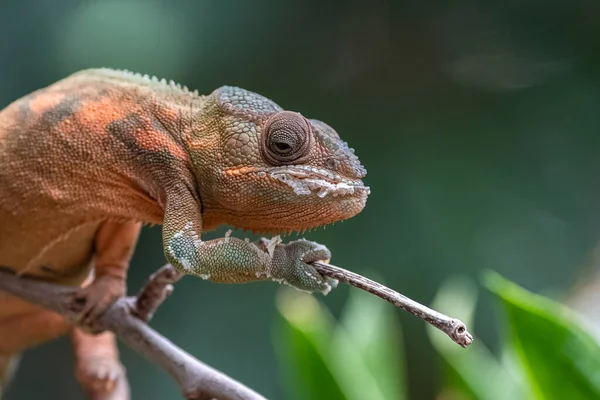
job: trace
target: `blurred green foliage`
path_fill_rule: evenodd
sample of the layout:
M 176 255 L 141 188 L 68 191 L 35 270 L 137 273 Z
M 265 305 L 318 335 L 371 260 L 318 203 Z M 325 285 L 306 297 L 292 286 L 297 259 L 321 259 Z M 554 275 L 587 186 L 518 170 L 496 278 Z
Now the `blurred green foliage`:
M 388 285 L 421 302 L 431 301 L 447 278 L 458 273 L 473 278 L 487 267 L 532 290 L 554 296 L 569 289 L 600 237 L 600 135 L 600 3 L 586 0 L 504 1 L 309 0 L 292 2 L 273 0 L 1 0 L 0 5 L 0 107 L 77 70 L 90 67 L 124 68 L 172 79 L 204 94 L 223 84 L 236 85 L 261 93 L 285 107 L 329 123 L 350 143 L 366 167 L 372 192 L 364 212 L 347 222 L 306 234 L 307 238 L 326 244 L 333 252 L 333 263 L 360 273 L 375 269 Z M 271 328 L 279 318 L 275 304 L 276 284 L 219 285 L 185 277 L 154 318 L 153 326 L 192 354 L 273 399 L 286 399 L 286 388 L 279 379 Z M 17 376 L 7 395 L 8 400 L 31 399 L 41 392 L 49 399 L 79 398 L 81 393 L 73 378 L 69 341 L 62 339 L 26 353 Z M 406 399 L 432 399 L 443 385 L 449 357 L 440 363 L 421 322 L 400 312 L 404 342 L 387 356 L 403 359 Z M 141 357 L 123 346 L 122 355 L 137 399 L 176 399 L 179 391 L 170 379 Z M 492 354 L 501 354 L 500 328 L 491 311 L 493 295 L 483 291 L 477 298 L 472 328 L 479 344 L 460 356 L 483 355 L 491 369 L 506 365 Z M 129 274 L 129 291 L 135 293 L 150 273 L 164 263 L 159 228 L 145 228 Z M 323 302 L 337 320 L 350 293 L 344 286 L 329 294 Z M 227 227 L 204 235 L 207 240 L 224 234 Z M 508 372 L 498 375 L 503 383 Z
M 600 346 L 590 333 L 584 328 L 575 313 L 559 303 L 540 296 L 532 294 L 496 275 L 490 275 L 487 280 L 487 285 L 501 300 L 505 309 L 508 326 L 510 343 L 517 355 L 518 360 L 537 399 L 600 399 Z
M 437 399 L 468 400 L 529 400 L 600 399 L 600 345 L 584 327 L 574 311 L 557 302 L 528 291 L 490 271 L 485 278 L 486 286 L 496 295 L 504 310 L 503 324 L 507 334 L 498 358 L 478 339 L 467 349 L 460 348 L 443 333 L 428 325 L 429 339 L 444 361 L 443 382 Z M 280 296 L 279 309 L 282 317 L 276 333 L 281 365 L 288 386 L 287 399 L 302 399 L 356 400 L 361 399 L 406 399 L 405 362 L 399 350 L 401 339 L 398 320 L 388 304 L 370 295 L 356 291 L 352 293 L 340 320 L 336 321 L 319 301 L 306 295 L 286 291 Z M 436 297 L 433 306 L 458 315 L 470 326 L 473 322 L 473 312 L 477 297 L 476 288 L 471 281 L 464 279 L 452 279 L 445 283 Z
M 278 305 L 283 318 L 276 332 L 276 339 L 281 361 L 280 366 L 287 384 L 287 398 L 296 400 L 307 399 L 355 400 L 370 399 L 377 400 L 396 399 L 401 400 L 406 398 L 406 385 L 404 381 L 401 332 L 399 324 L 390 308 L 380 300 L 363 292 L 353 291 L 338 323 L 322 304 L 313 297 L 290 289 L 285 289 L 279 298 Z

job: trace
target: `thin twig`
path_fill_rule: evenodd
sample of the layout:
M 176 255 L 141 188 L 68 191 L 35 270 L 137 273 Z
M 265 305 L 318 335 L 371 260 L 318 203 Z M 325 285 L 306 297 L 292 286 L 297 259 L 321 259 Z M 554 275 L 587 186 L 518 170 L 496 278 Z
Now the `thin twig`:
M 455 342 L 463 347 L 467 347 L 472 343 L 473 339 L 472 335 L 468 332 L 465 324 L 459 320 L 445 315 L 429 308 L 385 286 L 360 275 L 330 264 L 319 262 L 311 263 L 321 275 L 330 277 L 351 285 L 375 295 L 401 308 L 422 319 L 444 332 Z
M 185 275 L 178 271 L 170 264 L 166 264 L 149 277 L 148 281 L 140 291 L 136 297 L 136 302 L 133 311 L 137 317 L 146 322 L 151 320 L 155 312 L 160 305 L 173 291 L 173 285 Z
M 97 320 L 97 326 L 103 329 L 112 331 L 124 342 L 167 372 L 178 383 L 186 399 L 212 400 L 264 400 L 264 397 L 224 374 L 199 361 L 171 342 L 133 314 L 132 310 L 138 302 L 137 297 L 122 297 Z M 71 299 L 77 289 L 56 285 L 25 277 L 18 277 L 6 270 L 0 269 L 0 289 L 19 297 L 27 301 L 59 313 L 71 321 L 75 321 L 78 313 L 71 309 Z M 156 283 L 152 280 L 146 285 L 152 289 L 141 291 L 149 296 L 153 293 L 165 293 L 166 283 L 164 267 L 153 276 L 162 278 L 162 283 Z M 155 300 L 147 299 L 147 316 L 151 315 L 154 309 L 166 296 Z M 154 290 L 160 287 L 164 290 Z

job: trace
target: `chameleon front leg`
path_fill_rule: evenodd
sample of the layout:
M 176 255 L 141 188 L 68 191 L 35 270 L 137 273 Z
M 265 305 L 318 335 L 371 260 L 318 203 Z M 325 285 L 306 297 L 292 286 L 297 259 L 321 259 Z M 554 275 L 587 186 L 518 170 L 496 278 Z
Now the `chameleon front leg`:
M 255 243 L 228 236 L 210 241 L 202 241 L 200 237 L 202 222 L 200 211 L 200 204 L 188 190 L 180 190 L 168 197 L 167 201 L 163 226 L 163 244 L 167 260 L 177 269 L 186 274 L 193 275 L 216 282 L 227 283 L 242 283 L 263 280 L 271 280 L 287 284 L 303 291 L 320 291 L 326 294 L 337 285 L 337 281 L 320 275 L 309 263 L 314 261 L 330 259 L 331 254 L 325 246 L 306 240 L 297 240 L 283 245 L 278 237 L 270 240 L 263 239 Z

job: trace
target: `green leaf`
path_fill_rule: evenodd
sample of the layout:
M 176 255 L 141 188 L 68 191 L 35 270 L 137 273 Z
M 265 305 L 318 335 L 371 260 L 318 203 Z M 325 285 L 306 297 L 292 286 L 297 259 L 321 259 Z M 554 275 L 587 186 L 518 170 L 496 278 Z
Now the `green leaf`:
M 349 298 L 343 312 L 340 323 L 335 332 L 332 344 L 332 355 L 335 359 L 340 361 L 338 368 L 346 370 L 345 376 L 350 378 L 349 386 L 359 386 L 366 380 L 359 377 L 370 376 L 370 388 L 363 386 L 352 391 L 357 399 L 388 399 L 401 400 L 406 398 L 406 385 L 404 371 L 404 357 L 402 349 L 402 337 L 400 324 L 394 307 L 382 300 L 372 295 L 359 290 L 351 290 Z M 354 362 L 347 362 L 352 358 Z
M 333 323 L 318 302 L 311 296 L 285 288 L 278 300 L 278 308 L 282 317 L 276 333 L 276 347 L 278 354 L 284 382 L 284 387 L 287 392 L 286 398 L 299 400 L 314 399 L 347 400 L 332 372 L 328 357 L 328 345 L 331 339 L 333 328 Z
M 600 399 L 600 348 L 591 335 L 583 328 L 574 312 L 561 304 L 528 291 L 490 271 L 485 278 L 486 286 L 501 299 L 506 313 L 510 340 L 530 379 L 538 399 L 567 399 L 571 400 L 582 399 Z
M 374 297 L 354 289 L 345 308 L 342 323 L 337 323 L 325 307 L 312 296 L 290 289 L 282 292 L 278 302 L 278 307 L 284 322 L 279 331 L 279 354 L 286 380 L 289 398 L 304 399 L 386 400 L 390 399 L 401 400 L 405 398 L 399 323 L 395 318 L 393 307 Z
M 432 326 L 428 326 L 427 330 L 430 340 L 451 371 L 447 371 L 445 376 L 447 385 L 445 389 L 449 392 L 457 391 L 461 393 L 461 398 L 469 399 L 473 398 L 481 400 L 499 400 L 526 399 L 531 398 L 519 382 L 517 377 L 499 361 L 485 345 L 482 341 L 475 337 L 474 342 L 467 348 L 462 348 L 449 339 L 447 335 Z M 465 278 L 453 278 L 443 284 L 431 306 L 436 310 L 460 319 L 472 330 L 474 310 L 477 302 L 477 288 L 474 282 Z

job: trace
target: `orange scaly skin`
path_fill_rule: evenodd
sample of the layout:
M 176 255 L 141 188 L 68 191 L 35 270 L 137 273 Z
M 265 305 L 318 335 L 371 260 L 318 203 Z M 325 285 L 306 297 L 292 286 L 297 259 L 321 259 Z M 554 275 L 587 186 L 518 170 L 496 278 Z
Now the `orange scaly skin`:
M 328 125 L 282 109 L 266 98 L 239 88 L 223 87 L 204 97 L 175 85 L 123 71 L 95 69 L 82 71 L 15 101 L 0 112 L 0 264 L 19 273 L 66 285 L 80 286 L 93 268 L 95 279 L 76 296 L 86 301 L 81 320 L 90 324 L 124 292 L 126 272 L 142 224 L 162 224 L 165 256 L 180 271 L 217 282 L 238 283 L 268 279 L 291 285 L 302 290 L 327 292 L 337 283 L 318 274 L 308 262 L 331 258 L 326 247 L 302 239 L 283 245 L 278 238 L 254 243 L 231 237 L 204 242 L 199 234 L 225 223 L 261 232 L 300 231 L 352 217 L 364 208 L 369 191 L 360 180 L 367 173 L 351 150 Z M 58 316 L 0 292 L 0 355 L 14 354 L 67 332 L 71 327 Z M 87 343 L 77 353 L 83 360 L 94 339 L 77 330 L 74 344 Z M 98 346 L 114 347 L 113 340 L 98 339 Z M 110 352 L 109 360 L 119 369 L 117 352 Z

